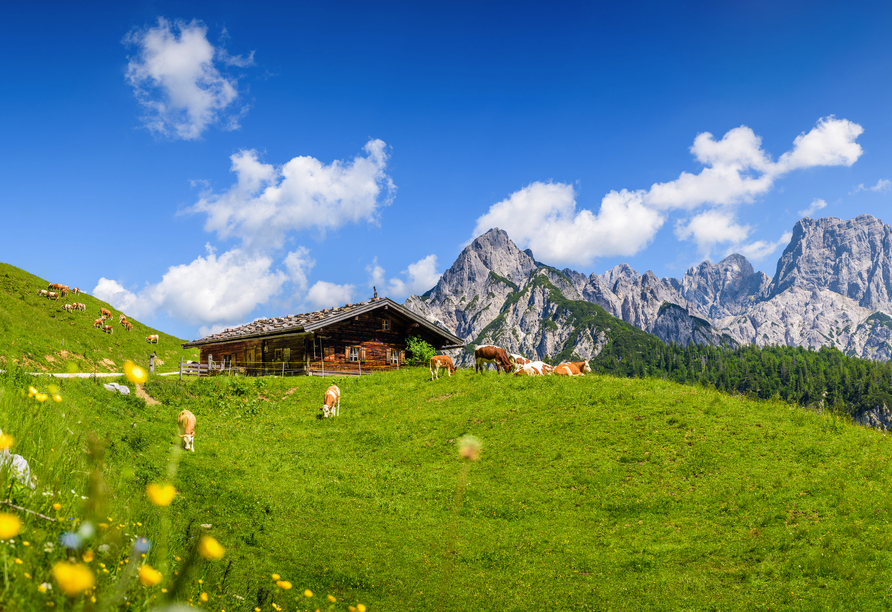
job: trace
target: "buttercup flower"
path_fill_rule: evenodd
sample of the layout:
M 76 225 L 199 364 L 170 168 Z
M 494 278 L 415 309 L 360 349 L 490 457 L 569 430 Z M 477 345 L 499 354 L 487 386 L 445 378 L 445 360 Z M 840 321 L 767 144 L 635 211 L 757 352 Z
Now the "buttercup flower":
M 199 598 L 201 602 L 205 603 L 207 602 L 209 598 L 207 593 L 206 592 L 202 592 Z
M 59 503 L 54 503 L 52 506 L 53 509 L 58 511 L 59 510 L 61 509 L 62 505 Z
M 130 361 L 126 361 L 124 365 L 124 372 L 126 377 L 132 382 L 136 384 L 143 384 L 148 379 L 147 372 L 141 367 L 136 365 Z
M 311 590 L 307 589 L 304 592 L 305 597 L 310 598 L 314 595 L 313 594 Z M 290 585 L 289 583 L 289 587 L 290 589 Z
M 363 604 L 359 603 L 358 605 L 357 603 L 357 611 L 360 612 L 366 612 L 366 608 Z
M 62 398 L 60 394 L 53 394 L 52 397 L 53 401 L 57 402 L 57 403 L 62 401 Z
M 276 582 L 276 585 L 280 588 L 284 590 L 288 590 L 292 588 L 292 584 L 288 581 L 280 580 Z
M 94 558 L 94 553 L 90 550 L 88 550 L 83 553 L 82 558 L 86 563 L 90 563 Z
M 29 391 L 28 396 L 30 398 L 34 397 L 38 392 L 38 390 L 32 386 L 29 386 L 28 391 Z
M 176 494 L 176 491 L 173 485 L 168 484 L 162 485 L 154 483 L 151 483 L 146 486 L 146 493 L 149 500 L 155 505 L 165 507 L 171 504 Z
M 20 533 L 22 526 L 20 519 L 15 515 L 7 513 L 0 513 L 0 540 L 11 539 Z
M 327 594 L 327 599 L 332 603 L 334 603 L 338 600 L 333 595 L 329 594 L 328 596 Z
M 37 399 L 40 403 L 44 402 L 49 398 L 48 394 L 44 393 L 38 393 L 35 395 L 35 399 Z
M 139 568 L 139 579 L 143 586 L 150 587 L 158 585 L 162 579 L 162 574 L 148 565 L 144 565 Z
M 280 580 L 281 576 L 279 574 L 273 573 L 271 576 L 274 581 L 276 581 Z
M 75 596 L 82 592 L 95 586 L 95 577 L 91 570 L 85 565 L 80 563 L 58 562 L 52 567 L 52 573 L 61 590 L 69 597 Z
M 10 448 L 13 444 L 14 440 L 11 436 L 4 434 L 0 430 L 0 451 Z
M 225 550 L 213 537 L 204 534 L 201 538 L 198 544 L 197 550 L 200 555 L 207 560 L 216 561 L 223 557 Z

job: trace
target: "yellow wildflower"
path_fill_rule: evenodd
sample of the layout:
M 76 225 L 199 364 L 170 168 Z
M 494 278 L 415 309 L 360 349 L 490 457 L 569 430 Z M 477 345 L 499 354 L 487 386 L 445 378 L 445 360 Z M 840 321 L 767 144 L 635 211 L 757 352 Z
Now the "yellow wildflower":
M 6 540 L 14 537 L 20 533 L 22 526 L 20 519 L 15 515 L 7 513 L 0 513 L 0 540 Z
M 62 505 L 59 503 L 54 503 L 52 506 L 53 509 L 57 511 L 61 509 Z
M 304 596 L 308 598 L 311 598 L 313 595 L 312 591 L 308 589 L 307 588 L 304 592 Z
M 53 566 L 52 571 L 53 576 L 61 589 L 67 596 L 72 597 L 95 586 L 95 577 L 91 570 L 85 565 L 80 563 L 71 563 L 66 561 L 64 562 L 58 562 Z
M 209 598 L 207 593 L 206 592 L 202 592 L 199 597 L 200 601 L 205 603 L 207 602 Z
M 136 384 L 143 384 L 148 378 L 146 370 L 130 361 L 126 361 L 124 365 L 124 372 L 126 377 L 132 382 Z
M 35 396 L 38 392 L 38 390 L 32 386 L 29 386 L 28 391 L 29 391 L 28 396 L 30 398 Z
M 146 493 L 149 500 L 155 505 L 165 507 L 171 504 L 176 494 L 176 491 L 173 485 L 168 484 L 162 485 L 154 483 L 151 483 L 146 486 Z
M 198 544 L 197 551 L 202 557 L 208 560 L 215 561 L 221 559 L 225 553 L 225 549 L 212 537 L 207 535 L 203 535 Z
M 58 403 L 62 401 L 62 398 L 60 394 L 53 394 L 52 397 L 53 401 L 57 402 Z
M 280 588 L 284 590 L 288 590 L 292 588 L 292 584 L 288 581 L 287 581 L 280 580 L 276 582 L 276 585 Z
M 278 574 L 274 573 L 271 575 L 272 579 L 272 580 L 277 581 L 281 579 L 281 576 Z
M 88 550 L 83 553 L 82 558 L 86 563 L 90 563 L 94 558 L 94 553 L 90 550 Z
M 334 603 L 338 600 L 333 595 L 329 594 L 328 596 L 327 594 L 327 599 L 332 603 Z
M 14 558 L 14 563 L 19 565 L 23 564 L 23 561 L 19 558 Z
M 162 579 L 162 574 L 148 565 L 142 565 L 139 569 L 139 580 L 144 586 L 149 587 L 158 585 Z
M 14 440 L 12 436 L 7 435 L 0 432 L 0 451 L 10 448 L 13 444 Z
M 46 401 L 49 397 L 49 395 L 45 393 L 39 393 L 35 395 L 35 399 L 41 403 Z
M 359 603 L 356 608 L 358 612 L 366 612 L 366 608 L 363 604 Z

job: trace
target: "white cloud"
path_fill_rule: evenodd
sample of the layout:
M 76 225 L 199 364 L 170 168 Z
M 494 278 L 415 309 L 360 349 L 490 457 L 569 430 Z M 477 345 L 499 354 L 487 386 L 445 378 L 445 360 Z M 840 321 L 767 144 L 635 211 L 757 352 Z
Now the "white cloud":
M 216 232 L 222 237 L 237 236 L 249 247 L 280 248 L 287 232 L 315 227 L 323 231 L 362 221 L 376 223 L 380 209 L 391 203 L 396 187 L 385 171 L 388 156 L 385 142 L 371 139 L 364 147 L 364 153 L 347 162 L 336 160 L 327 165 L 310 156 L 296 157 L 279 167 L 259 161 L 257 152 L 253 150 L 241 151 L 231 156 L 232 170 L 236 175 L 236 183 L 228 190 L 220 194 L 206 193 L 189 211 L 207 213 L 206 230 Z
M 247 107 L 236 107 L 235 103 L 239 93 L 236 79 L 222 73 L 217 67 L 221 65 L 243 67 L 253 65 L 253 52 L 247 57 L 229 55 L 223 47 L 216 48 L 207 40 L 207 27 L 197 19 L 187 23 L 181 20 L 169 21 L 160 17 L 156 26 L 133 30 L 124 37 L 124 44 L 136 49 L 135 55 L 129 58 L 125 80 L 133 87 L 137 99 L 147 112 L 143 119 L 148 130 L 161 135 L 188 140 L 197 139 L 210 125 L 219 124 L 226 130 L 238 129 L 238 119 L 247 111 Z
M 798 214 L 802 217 L 809 217 L 816 212 L 825 208 L 827 204 L 825 200 L 819 198 L 815 198 L 808 208 L 798 211 Z
M 708 209 L 676 224 L 676 235 L 681 239 L 693 239 L 704 250 L 723 242 L 740 243 L 749 234 L 750 228 L 734 222 L 735 207 L 767 193 L 778 179 L 792 170 L 819 166 L 852 165 L 864 151 L 855 140 L 864 131 L 860 125 L 830 116 L 819 120 L 813 129 L 796 137 L 791 148 L 775 162 L 762 147 L 761 139 L 749 127 L 741 126 L 730 130 L 718 141 L 709 133 L 700 133 L 689 151 L 706 167 L 697 174 L 683 172 L 673 181 L 653 184 L 649 190 L 612 191 L 603 198 L 598 212 L 576 208 L 575 194 L 571 186 L 563 183 L 533 183 L 490 207 L 489 211 L 477 219 L 474 236 L 499 226 L 522 248 L 530 247 L 543 260 L 563 264 L 588 265 L 595 257 L 636 254 L 650 242 L 673 210 L 692 212 L 701 207 Z
M 728 210 L 712 209 L 696 215 L 686 223 L 680 220 L 676 223 L 675 234 L 681 240 L 693 239 L 697 244 L 702 254 L 708 256 L 713 246 L 719 243 L 730 242 L 739 245 L 749 234 L 752 227 L 741 225 L 735 222 L 734 214 Z
M 892 181 L 885 179 L 879 179 L 876 185 L 869 187 L 865 187 L 863 183 L 858 185 L 853 192 L 850 192 L 850 195 L 862 191 L 870 191 L 888 193 L 892 190 Z
M 280 291 L 289 278 L 288 274 L 278 270 L 272 270 L 272 259 L 265 255 L 252 254 L 238 249 L 231 250 L 218 257 L 209 245 L 206 257 L 200 256 L 191 263 L 170 267 L 160 282 L 137 291 L 129 291 L 115 281 L 101 278 L 93 292 L 96 297 L 137 318 L 149 318 L 158 311 L 165 311 L 173 318 L 206 326 L 230 324 L 245 319 L 258 305 L 266 302 Z
M 586 264 L 596 257 L 615 254 L 631 255 L 643 248 L 652 238 L 664 221 L 663 214 L 642 204 L 642 192 L 612 191 L 603 198 L 600 212 L 596 215 L 585 209 L 576 211 L 575 190 L 568 184 L 535 182 L 492 206 L 489 212 L 477 219 L 474 235 L 479 235 L 494 227 L 504 229 L 511 238 L 523 248 L 530 247 L 540 260 L 558 263 Z
M 351 284 L 346 284 L 340 285 L 325 281 L 317 281 L 310 289 L 307 295 L 307 300 L 316 310 L 320 309 L 345 305 L 352 302 L 352 297 L 354 294 L 355 286 Z
M 301 246 L 295 251 L 289 252 L 283 261 L 291 281 L 301 292 L 306 291 L 308 283 L 307 274 L 315 265 L 315 260 L 310 258 L 308 249 Z
M 732 253 L 737 252 L 743 255 L 753 262 L 757 262 L 762 260 L 772 254 L 779 248 L 788 244 L 792 237 L 792 232 L 787 231 L 783 234 L 777 242 L 769 242 L 762 240 L 745 245 L 740 245 L 727 249 L 726 256 Z
M 381 287 L 381 294 L 391 298 L 404 298 L 414 294 L 421 294 L 432 288 L 439 280 L 442 273 L 436 272 L 437 262 L 437 256 L 433 254 L 411 264 L 400 273 L 406 278 L 391 278 L 385 287 L 385 270 L 377 263 L 377 257 L 365 269 L 369 276 L 368 286 Z

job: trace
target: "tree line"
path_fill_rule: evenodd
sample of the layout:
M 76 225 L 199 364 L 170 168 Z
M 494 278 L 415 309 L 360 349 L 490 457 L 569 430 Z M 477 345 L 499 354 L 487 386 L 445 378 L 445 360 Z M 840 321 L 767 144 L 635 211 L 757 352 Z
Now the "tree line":
M 739 393 L 764 399 L 776 398 L 806 406 L 820 406 L 858 416 L 865 411 L 884 404 L 892 409 L 892 365 L 888 362 L 871 361 L 847 356 L 836 348 L 824 347 L 819 349 L 784 346 L 761 347 L 750 345 L 733 348 L 691 344 L 687 347 L 659 342 L 644 342 L 630 336 L 621 336 L 613 339 L 590 363 L 593 371 L 628 377 L 659 377 L 685 384 L 708 385 L 727 393 Z

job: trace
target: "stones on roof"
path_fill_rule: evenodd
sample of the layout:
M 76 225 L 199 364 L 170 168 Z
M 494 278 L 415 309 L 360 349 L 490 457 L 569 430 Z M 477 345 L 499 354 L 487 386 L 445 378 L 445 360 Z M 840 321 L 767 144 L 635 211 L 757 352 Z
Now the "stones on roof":
M 318 311 L 302 314 L 298 314 L 266 319 L 258 319 L 250 323 L 237 327 L 227 328 L 220 332 L 202 338 L 192 342 L 203 343 L 233 339 L 265 333 L 276 332 L 284 332 L 290 329 L 300 329 L 309 324 L 317 323 L 327 318 L 345 313 L 355 308 L 361 307 L 381 300 L 381 298 L 373 298 L 362 302 L 338 307 L 328 308 Z

